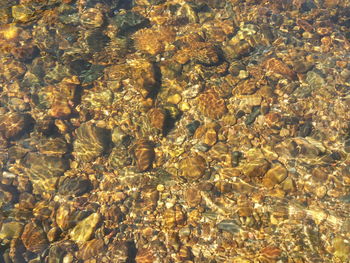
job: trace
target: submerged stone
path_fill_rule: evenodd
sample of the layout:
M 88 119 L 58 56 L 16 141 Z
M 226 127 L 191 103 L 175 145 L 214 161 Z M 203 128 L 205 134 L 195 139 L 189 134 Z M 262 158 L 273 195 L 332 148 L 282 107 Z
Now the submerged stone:
M 70 233 L 70 235 L 71 239 L 78 243 L 81 242 L 85 242 L 91 239 L 92 235 L 93 236 L 97 226 L 101 219 L 101 215 L 98 213 L 94 213 L 89 216 L 81 221 L 74 227 Z
M 102 128 L 97 127 L 90 123 L 83 123 L 76 131 L 76 139 L 73 144 L 74 149 L 73 154 L 78 161 L 87 162 L 91 161 L 102 154 L 106 149 L 111 140 L 110 135 L 110 131 Z

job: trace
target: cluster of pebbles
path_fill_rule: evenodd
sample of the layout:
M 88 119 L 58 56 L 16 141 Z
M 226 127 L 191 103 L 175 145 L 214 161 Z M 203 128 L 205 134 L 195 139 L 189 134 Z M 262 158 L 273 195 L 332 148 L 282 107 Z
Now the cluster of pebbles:
M 343 0 L 102 0 L 0 0 L 0 262 L 12 263 L 135 262 L 265 263 L 350 262 L 350 54 L 350 1 Z

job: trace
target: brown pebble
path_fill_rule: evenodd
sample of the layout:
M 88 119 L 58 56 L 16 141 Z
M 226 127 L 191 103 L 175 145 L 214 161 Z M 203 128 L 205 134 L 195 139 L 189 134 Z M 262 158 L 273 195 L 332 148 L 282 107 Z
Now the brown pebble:
M 155 157 L 155 153 L 154 149 L 153 144 L 152 142 L 147 140 L 141 139 L 136 142 L 132 148 L 132 152 L 134 156 L 136 163 L 137 169 L 141 172 L 145 171 L 151 168 L 153 162 Z

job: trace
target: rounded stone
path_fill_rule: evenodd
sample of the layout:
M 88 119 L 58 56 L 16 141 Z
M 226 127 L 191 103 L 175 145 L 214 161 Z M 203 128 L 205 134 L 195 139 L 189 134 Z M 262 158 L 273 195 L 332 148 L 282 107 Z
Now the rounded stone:
M 206 169 L 206 162 L 204 158 L 198 155 L 188 157 L 182 160 L 179 167 L 181 176 L 185 177 L 186 179 L 195 180 L 200 178 L 203 176 Z
M 284 180 L 286 179 L 288 173 L 285 167 L 281 165 L 277 165 L 268 170 L 263 179 L 263 184 L 265 187 L 272 188 L 276 185 L 280 183 Z

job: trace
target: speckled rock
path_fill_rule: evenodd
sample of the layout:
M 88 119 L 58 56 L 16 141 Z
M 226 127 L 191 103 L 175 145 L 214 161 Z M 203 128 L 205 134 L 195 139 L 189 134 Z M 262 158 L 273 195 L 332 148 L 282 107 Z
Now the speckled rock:
M 82 103 L 88 108 L 91 109 L 95 109 L 103 107 L 109 106 L 112 104 L 113 100 L 113 94 L 111 90 L 105 89 L 105 90 L 93 92 L 87 92 L 89 93 L 83 95 L 82 99 Z
M 63 195 L 67 195 L 78 196 L 83 194 L 87 192 L 91 187 L 91 183 L 88 179 L 81 176 L 77 176 L 75 177 L 66 177 L 60 180 L 60 182 L 58 188 L 58 192 Z
M 131 156 L 126 148 L 122 146 L 118 146 L 120 147 L 114 147 L 111 152 L 108 159 L 109 163 L 113 168 L 120 169 L 124 168 L 132 164 L 132 160 Z
M 223 116 L 227 111 L 226 105 L 224 100 L 218 96 L 218 95 L 214 90 L 210 89 L 199 95 L 197 101 L 199 110 L 206 116 L 213 119 L 217 119 Z

